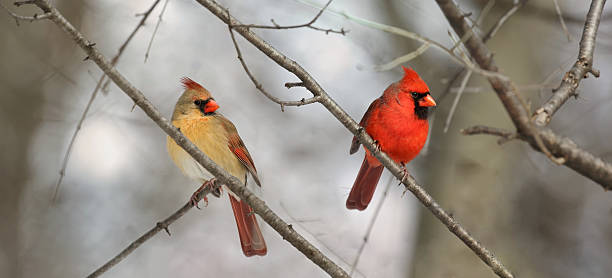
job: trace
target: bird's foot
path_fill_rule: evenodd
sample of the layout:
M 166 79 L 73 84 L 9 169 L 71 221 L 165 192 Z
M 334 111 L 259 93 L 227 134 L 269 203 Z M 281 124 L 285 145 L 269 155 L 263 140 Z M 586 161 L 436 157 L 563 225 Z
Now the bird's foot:
M 402 177 L 399 184 L 400 185 L 405 181 L 408 179 L 409 175 L 409 173 L 405 165 L 403 165 L 401 166 L 402 172 Z
M 374 143 L 376 147 L 377 151 L 381 152 L 379 151 L 381 151 L 381 147 L 378 141 L 376 140 L 374 140 Z
M 198 202 L 199 201 L 198 196 L 203 190 L 210 186 L 211 188 L 211 192 L 214 196 L 219 197 L 220 197 L 220 191 L 219 187 L 215 187 L 216 178 L 213 178 L 203 183 L 201 187 L 196 190 L 192 195 L 190 199 L 192 205 L 199 209 Z M 207 196 L 203 196 L 202 200 L 204 200 L 205 204 L 205 208 L 208 204 L 208 200 Z

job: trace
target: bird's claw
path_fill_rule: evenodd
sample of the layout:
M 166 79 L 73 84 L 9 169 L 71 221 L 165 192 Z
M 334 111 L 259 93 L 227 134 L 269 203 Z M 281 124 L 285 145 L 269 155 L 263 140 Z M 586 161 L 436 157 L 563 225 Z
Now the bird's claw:
M 400 179 L 400 183 L 397 185 L 401 185 L 403 182 L 407 181 L 408 177 L 409 177 L 409 173 L 406 167 L 405 166 L 401 166 L 402 172 L 402 178 Z
M 376 140 L 374 140 L 374 143 L 376 147 L 376 150 L 380 152 L 381 151 L 381 147 L 378 141 Z
M 220 197 L 221 190 L 217 188 L 214 188 L 215 183 L 216 179 L 214 178 L 203 183 L 201 187 L 196 190 L 192 195 L 190 199 L 191 204 L 197 208 L 197 209 L 201 209 L 198 205 L 199 199 L 198 200 L 198 195 L 206 188 L 210 186 L 212 190 L 211 191 L 212 194 L 217 197 Z M 202 199 L 205 203 L 205 207 L 209 206 L 208 205 L 208 200 L 207 196 L 203 196 Z

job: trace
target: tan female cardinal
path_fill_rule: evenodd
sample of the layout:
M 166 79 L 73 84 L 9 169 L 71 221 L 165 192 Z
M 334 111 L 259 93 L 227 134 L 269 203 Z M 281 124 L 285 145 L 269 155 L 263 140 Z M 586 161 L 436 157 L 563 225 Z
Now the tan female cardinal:
M 404 166 L 418 154 L 425 144 L 428 133 L 428 108 L 437 105 L 430 94 L 427 86 L 414 70 L 403 67 L 405 73 L 403 78 L 399 81 L 390 85 L 384 92 L 382 96 L 372 102 L 362 119 L 360 124 L 375 141 L 380 149 L 387 154 L 396 162 Z M 384 167 L 365 147 L 366 154 L 359 172 L 346 202 L 346 208 L 351 209 L 365 210 L 371 200 Z M 360 142 L 354 136 L 350 150 L 351 155 L 359 149 Z
M 246 147 L 240 137 L 234 125 L 222 115 L 217 112 L 219 106 L 209 92 L 199 84 L 188 78 L 182 78 L 182 83 L 185 90 L 176 103 L 172 118 L 172 123 L 203 152 L 217 164 L 229 173 L 242 181 L 246 185 L 249 173 L 257 185 L 261 186 L 254 163 Z M 266 245 L 252 209 L 244 200 L 240 200 L 235 194 L 228 190 L 229 197 L 237 225 L 242 249 L 245 256 L 265 255 L 267 251 Z M 193 194 L 191 201 L 197 204 L 196 194 L 202 189 L 215 183 L 215 178 L 186 152 L 174 142 L 172 138 L 168 137 L 167 142 L 168 151 L 174 162 L 186 176 L 203 183 L 201 188 Z

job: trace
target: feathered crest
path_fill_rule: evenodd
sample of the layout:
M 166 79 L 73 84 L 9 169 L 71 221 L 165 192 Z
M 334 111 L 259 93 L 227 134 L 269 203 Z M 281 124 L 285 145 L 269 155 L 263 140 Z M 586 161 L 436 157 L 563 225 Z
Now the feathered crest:
M 430 91 L 427 85 L 413 69 L 404 67 L 402 66 L 404 72 L 404 76 L 400 82 L 400 86 L 405 90 L 412 92 L 425 93 Z
M 187 77 L 183 77 L 182 79 L 181 77 L 181 83 L 182 83 L 184 88 L 186 89 L 197 90 L 205 90 L 201 85 L 191 79 Z

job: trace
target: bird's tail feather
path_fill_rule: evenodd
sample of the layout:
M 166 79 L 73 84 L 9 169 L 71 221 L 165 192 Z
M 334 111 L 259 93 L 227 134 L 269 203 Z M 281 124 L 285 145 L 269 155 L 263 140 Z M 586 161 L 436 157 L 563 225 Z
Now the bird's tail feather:
M 372 198 L 378 182 L 384 168 L 382 164 L 372 165 L 368 160 L 367 154 L 363 162 L 357 177 L 354 183 L 346 202 L 346 207 L 349 209 L 355 209 L 362 210 L 366 209 Z
M 251 207 L 243 200 L 239 200 L 230 194 L 228 194 L 236 221 L 241 244 L 244 255 L 248 257 L 255 255 L 264 256 L 267 252 L 267 248 L 262 234 L 256 219 L 256 216 Z

